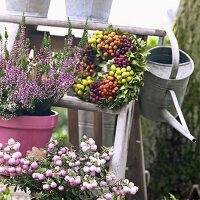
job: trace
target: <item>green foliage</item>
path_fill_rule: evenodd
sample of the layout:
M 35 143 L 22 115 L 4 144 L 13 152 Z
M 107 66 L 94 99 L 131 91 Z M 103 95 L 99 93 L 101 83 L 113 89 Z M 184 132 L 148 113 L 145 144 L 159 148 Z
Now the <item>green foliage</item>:
M 62 141 L 62 142 L 66 144 L 69 140 L 68 135 L 67 129 L 68 131 L 68 123 L 67 125 L 68 120 L 66 119 L 68 119 L 67 114 L 67 110 L 66 108 L 52 107 L 52 109 L 59 113 L 59 117 L 58 124 L 56 128 L 55 130 L 54 128 L 54 132 L 52 137 L 54 138 L 52 139 L 58 139 Z
M 8 200 L 10 198 L 11 190 L 10 192 L 9 188 L 6 188 L 5 192 L 1 193 L 0 194 L 0 200 Z
M 149 49 L 157 46 L 158 40 L 156 36 L 149 36 L 147 42 L 147 48 Z
M 79 43 L 79 46 L 82 48 L 84 48 L 88 40 L 88 19 L 87 17 L 85 24 L 83 32 L 83 34 Z
M 163 200 L 177 200 L 175 196 L 174 195 L 169 193 L 169 198 L 164 197 Z

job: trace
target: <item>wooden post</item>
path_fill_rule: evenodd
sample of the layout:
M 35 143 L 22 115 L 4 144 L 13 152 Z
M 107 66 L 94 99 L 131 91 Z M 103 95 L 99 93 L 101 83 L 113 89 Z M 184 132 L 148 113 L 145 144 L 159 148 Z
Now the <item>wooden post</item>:
M 72 109 L 68 109 L 68 125 L 69 137 L 70 143 L 74 145 L 75 146 L 79 146 L 79 136 L 78 121 L 78 110 Z
M 144 155 L 143 148 L 141 126 L 140 122 L 139 113 L 138 103 L 136 103 L 135 106 L 133 119 L 129 144 L 128 156 L 127 167 L 128 169 L 126 173 L 126 177 L 131 181 L 138 187 L 139 187 L 139 190 L 135 196 L 129 196 L 128 195 L 127 200 L 131 200 L 135 199 L 140 200 L 147 200 L 147 191 L 145 173 Z
M 121 179 L 125 178 L 125 174 L 127 158 L 128 150 L 129 139 L 130 135 L 132 118 L 133 118 L 134 103 L 132 100 L 128 105 L 124 106 L 118 116 L 117 121 L 116 131 L 115 135 L 114 144 L 114 154 L 111 160 L 110 166 L 110 170 L 113 171 L 115 171 L 117 179 Z

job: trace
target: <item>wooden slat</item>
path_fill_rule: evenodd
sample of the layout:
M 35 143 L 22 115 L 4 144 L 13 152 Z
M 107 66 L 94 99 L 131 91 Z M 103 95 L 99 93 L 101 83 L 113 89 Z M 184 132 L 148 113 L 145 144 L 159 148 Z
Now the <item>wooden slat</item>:
M 99 150 L 100 150 L 100 148 L 103 144 L 103 118 L 102 113 L 98 112 L 95 112 L 94 115 L 94 140 L 95 140 Z
M 78 110 L 72 109 L 68 109 L 68 125 L 69 137 L 70 143 L 74 145 L 75 146 L 79 146 L 79 135 L 78 120 Z
M 130 33 L 141 35 L 161 36 L 165 36 L 165 31 L 161 29 L 146 28 L 140 27 L 125 26 L 113 25 L 114 29 L 118 29 L 118 28 L 123 31 L 126 31 Z M 55 20 L 46 18 L 42 18 L 26 17 L 26 24 L 31 25 L 38 25 L 49 26 L 62 27 L 66 27 L 67 23 L 67 21 Z M 4 15 L 0 15 L 0 21 L 3 22 L 18 23 L 18 25 L 21 21 L 21 16 Z M 90 22 L 89 20 L 88 25 L 88 29 L 91 30 L 100 30 L 105 29 L 108 25 L 108 23 L 102 22 Z M 73 28 L 82 29 L 84 28 L 85 22 L 86 21 L 77 21 L 71 20 L 72 26 Z
M 66 96 L 64 97 L 55 104 L 54 106 L 68 108 L 78 109 L 83 110 L 97 112 L 102 112 L 112 114 L 119 114 L 121 109 L 117 109 L 111 110 L 107 108 L 102 108 L 102 109 L 100 108 L 96 105 L 91 103 L 85 102 L 81 100 L 76 97 L 70 96 Z

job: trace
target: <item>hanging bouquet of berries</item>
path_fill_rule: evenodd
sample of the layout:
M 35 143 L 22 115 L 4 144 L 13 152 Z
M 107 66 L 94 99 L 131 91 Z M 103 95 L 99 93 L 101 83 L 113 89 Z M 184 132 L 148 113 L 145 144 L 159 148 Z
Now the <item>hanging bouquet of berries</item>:
M 113 30 L 113 26 L 109 26 L 106 30 L 100 31 L 96 31 L 88 40 L 88 42 L 85 48 L 83 57 L 79 64 L 79 72 L 73 87 L 75 93 L 80 99 L 94 103 L 101 107 L 107 107 L 111 109 L 122 106 L 123 105 L 138 97 L 138 92 L 143 83 L 143 74 L 146 69 L 146 65 L 145 58 L 147 54 L 146 48 L 146 44 L 140 37 L 139 39 L 134 35 L 117 30 Z
M 44 150 L 35 148 L 24 158 L 19 150 L 21 144 L 11 139 L 8 140 L 8 145 L 4 147 L 0 143 L 0 174 L 3 174 L 0 180 L 0 196 L 7 192 L 8 193 L 7 187 L 13 186 L 26 192 L 28 190 L 32 198 L 39 200 L 44 200 L 48 199 L 55 200 L 100 200 L 123 199 L 127 193 L 133 195 L 138 191 L 138 187 L 128 180 L 127 179 L 121 180 L 117 180 L 114 172 L 107 169 L 107 164 L 113 155 L 113 148 L 103 147 L 101 152 L 97 152 L 97 147 L 94 140 L 85 136 L 84 135 L 80 144 L 80 149 L 70 146 L 63 146 L 56 140 L 51 141 Z

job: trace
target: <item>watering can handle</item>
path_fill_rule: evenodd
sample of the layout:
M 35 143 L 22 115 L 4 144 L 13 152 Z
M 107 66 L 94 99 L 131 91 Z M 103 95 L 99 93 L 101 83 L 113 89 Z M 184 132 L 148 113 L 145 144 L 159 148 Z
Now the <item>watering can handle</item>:
M 170 75 L 170 79 L 176 79 L 176 78 L 178 71 L 180 55 L 179 54 L 179 48 L 177 40 L 172 30 L 170 29 L 165 29 L 165 31 L 167 35 L 169 38 L 172 50 L 172 70 Z

